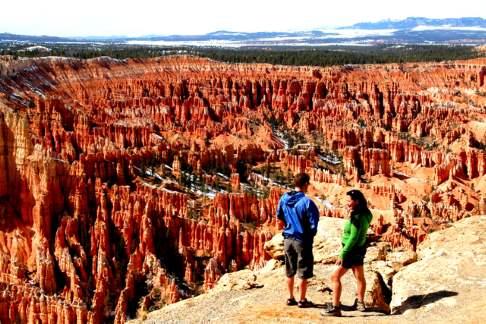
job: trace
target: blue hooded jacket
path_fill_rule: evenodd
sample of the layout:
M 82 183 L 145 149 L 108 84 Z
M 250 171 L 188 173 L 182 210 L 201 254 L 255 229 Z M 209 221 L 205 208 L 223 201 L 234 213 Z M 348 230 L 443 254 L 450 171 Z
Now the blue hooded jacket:
M 291 191 L 284 194 L 280 199 L 277 211 L 277 217 L 285 223 L 285 227 L 283 233 L 284 238 L 292 238 L 304 242 L 312 242 L 317 232 L 317 227 L 319 219 L 319 213 L 317 207 L 313 201 L 307 197 L 304 193 L 296 191 Z

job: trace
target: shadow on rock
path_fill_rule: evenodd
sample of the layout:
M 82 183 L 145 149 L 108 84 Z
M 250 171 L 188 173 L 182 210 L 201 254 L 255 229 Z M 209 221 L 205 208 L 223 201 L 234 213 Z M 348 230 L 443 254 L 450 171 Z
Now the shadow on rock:
M 441 290 L 436 292 L 420 295 L 414 295 L 409 297 L 397 308 L 393 309 L 392 314 L 396 315 L 401 314 L 406 311 L 410 309 L 416 309 L 421 307 L 435 302 L 443 298 L 450 297 L 459 295 L 456 291 Z

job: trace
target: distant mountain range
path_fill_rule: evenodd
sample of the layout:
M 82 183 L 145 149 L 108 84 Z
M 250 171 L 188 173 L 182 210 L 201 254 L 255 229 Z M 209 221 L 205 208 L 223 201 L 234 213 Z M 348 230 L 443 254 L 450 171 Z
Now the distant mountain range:
M 441 27 L 445 26 L 464 27 L 479 27 L 486 28 L 486 19 L 478 17 L 456 18 L 451 18 L 437 19 L 421 17 L 409 17 L 402 20 L 384 20 L 377 22 L 368 22 L 358 23 L 346 28 L 365 29 L 396 29 L 403 30 L 412 29 L 419 26 L 430 26 Z
M 40 42 L 44 43 L 55 42 L 61 42 L 74 41 L 67 38 L 62 37 L 48 36 L 38 36 L 24 35 L 20 35 L 8 33 L 0 33 L 0 42 L 16 41 L 17 42 L 34 42 L 32 43 Z
M 0 42 L 55 43 L 118 43 L 145 45 L 165 45 L 179 46 L 183 45 L 206 46 L 238 47 L 247 46 L 292 46 L 357 45 L 390 44 L 469 44 L 473 45 L 486 44 L 486 19 L 476 17 L 435 19 L 420 17 L 411 17 L 401 20 L 386 20 L 375 22 L 364 22 L 345 27 L 329 28 L 324 28 L 307 31 L 285 32 L 245 32 L 217 31 L 200 35 L 150 35 L 138 37 L 116 36 L 94 36 L 66 38 L 51 36 L 34 36 L 0 33 Z

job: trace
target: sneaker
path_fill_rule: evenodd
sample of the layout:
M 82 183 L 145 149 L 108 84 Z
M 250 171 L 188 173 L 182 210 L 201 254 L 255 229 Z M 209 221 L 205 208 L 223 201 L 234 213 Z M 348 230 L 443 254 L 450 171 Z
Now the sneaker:
M 364 302 L 360 302 L 356 297 L 353 307 L 354 305 L 354 309 L 361 312 L 365 312 L 366 310 L 366 308 Z
M 356 306 L 356 310 L 361 312 L 365 312 L 366 310 L 366 308 L 364 302 L 360 302 L 358 301 Z
M 332 306 L 323 311 L 321 313 L 322 316 L 331 316 L 340 317 L 342 316 L 341 309 L 340 307 Z
M 305 308 L 312 307 L 315 305 L 312 302 L 306 299 L 302 300 L 301 299 L 298 303 L 298 307 L 301 308 Z
M 287 299 L 287 303 L 286 301 L 287 306 L 293 306 L 298 304 L 296 300 L 294 299 L 296 298 L 291 298 Z

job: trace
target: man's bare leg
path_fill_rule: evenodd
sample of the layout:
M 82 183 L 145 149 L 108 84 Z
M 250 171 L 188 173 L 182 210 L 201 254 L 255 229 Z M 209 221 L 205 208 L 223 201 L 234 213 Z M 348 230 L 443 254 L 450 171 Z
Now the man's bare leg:
M 300 293 L 300 301 L 302 301 L 306 299 L 306 293 L 308 284 L 308 280 L 306 279 L 301 279 L 300 282 L 300 289 L 299 287 Z
M 293 276 L 291 277 L 287 277 L 287 285 L 289 293 L 289 299 L 294 299 L 294 278 Z

